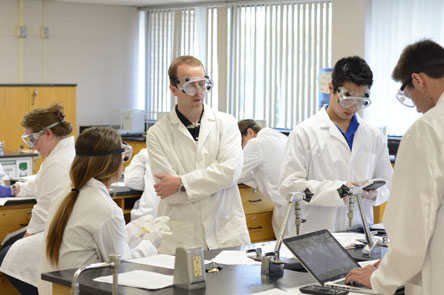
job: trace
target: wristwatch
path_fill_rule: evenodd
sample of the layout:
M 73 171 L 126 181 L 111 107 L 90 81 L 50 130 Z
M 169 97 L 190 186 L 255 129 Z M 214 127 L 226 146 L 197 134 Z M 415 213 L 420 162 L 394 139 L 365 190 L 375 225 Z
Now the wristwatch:
M 186 189 L 183 183 L 182 184 L 182 180 L 179 188 L 180 193 L 181 192 L 186 192 Z
M 339 188 L 337 190 L 339 195 L 341 199 L 345 197 L 350 195 L 350 188 L 344 184 Z

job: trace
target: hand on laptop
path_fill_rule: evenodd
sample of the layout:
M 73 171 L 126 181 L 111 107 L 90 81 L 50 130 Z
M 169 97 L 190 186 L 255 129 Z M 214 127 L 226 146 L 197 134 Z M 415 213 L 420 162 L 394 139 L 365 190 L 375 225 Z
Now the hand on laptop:
M 372 273 L 377 269 L 374 265 L 369 265 L 363 268 L 356 268 L 351 270 L 347 275 L 345 281 L 346 284 L 348 284 L 352 281 L 356 281 L 369 288 L 373 288 L 371 286 L 370 277 Z

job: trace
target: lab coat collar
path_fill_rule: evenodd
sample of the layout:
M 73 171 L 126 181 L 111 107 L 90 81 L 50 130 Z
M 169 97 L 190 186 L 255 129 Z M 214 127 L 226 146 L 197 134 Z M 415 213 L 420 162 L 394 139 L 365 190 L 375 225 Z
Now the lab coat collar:
M 205 104 L 203 104 L 204 110 L 201 120 L 201 124 L 199 134 L 199 138 L 198 142 L 204 142 L 213 126 L 216 118 L 215 111 Z M 179 131 L 187 136 L 191 141 L 195 142 L 188 130 L 181 122 L 176 112 L 174 107 L 173 111 L 169 115 L 169 119 L 171 124 L 176 125 Z
M 86 183 L 85 187 L 92 187 L 97 188 L 109 195 L 109 192 L 106 186 L 100 181 L 94 178 L 92 178 Z
M 59 141 L 57 144 L 48 156 L 48 158 L 52 156 L 57 154 L 59 152 L 66 148 L 64 147 L 70 146 L 74 146 L 75 144 L 74 140 L 74 136 L 70 136 Z

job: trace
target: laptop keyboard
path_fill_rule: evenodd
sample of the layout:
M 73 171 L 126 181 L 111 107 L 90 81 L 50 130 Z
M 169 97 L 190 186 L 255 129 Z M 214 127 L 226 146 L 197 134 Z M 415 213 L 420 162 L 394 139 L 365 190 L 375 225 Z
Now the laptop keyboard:
M 367 287 L 362 284 L 356 281 L 351 281 L 347 284 L 346 282 L 345 284 L 345 279 L 342 280 L 334 282 L 336 283 L 334 284 L 339 284 L 352 286 L 356 287 L 365 288 Z

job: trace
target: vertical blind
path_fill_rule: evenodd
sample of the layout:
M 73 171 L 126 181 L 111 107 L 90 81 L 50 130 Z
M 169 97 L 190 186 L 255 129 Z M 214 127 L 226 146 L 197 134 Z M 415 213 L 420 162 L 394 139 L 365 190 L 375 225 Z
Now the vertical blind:
M 331 1 L 295 1 L 287 4 L 241 5 L 233 7 L 233 23 L 232 27 L 233 47 L 232 89 L 228 111 L 233 114 L 239 119 L 251 118 L 265 120 L 268 126 L 290 129 L 316 112 L 318 95 L 317 78 L 320 69 L 331 65 L 331 21 Z
M 220 7 L 208 7 L 196 14 L 196 9 L 158 10 L 148 10 L 147 25 L 148 37 L 147 52 L 149 57 L 147 70 L 148 113 L 154 115 L 159 112 L 169 112 L 175 103 L 168 90 L 167 69 L 172 59 L 177 56 L 187 54 L 194 55 L 202 60 L 210 77 L 215 81 L 215 88 L 207 95 L 206 102 L 213 108 L 231 113 L 239 120 L 249 118 L 265 121 L 267 126 L 290 129 L 316 112 L 318 95 L 317 77 L 320 69 L 331 66 L 331 0 L 312 0 L 308 1 L 292 1 L 266 4 L 260 3 L 244 5 L 241 1 L 235 5 Z M 206 26 L 203 34 L 197 33 L 196 25 L 199 21 Z

